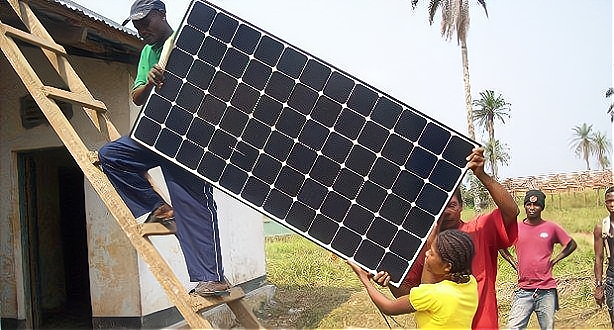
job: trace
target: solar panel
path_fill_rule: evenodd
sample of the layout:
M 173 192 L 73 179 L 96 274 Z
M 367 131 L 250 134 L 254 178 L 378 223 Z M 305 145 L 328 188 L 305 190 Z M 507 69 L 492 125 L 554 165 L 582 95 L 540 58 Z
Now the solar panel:
M 151 94 L 132 129 L 131 137 L 145 146 L 301 235 L 346 259 L 351 259 L 369 271 L 387 270 L 391 275 L 393 284 L 398 286 L 407 273 L 435 222 L 466 171 L 466 157 L 477 144 L 459 133 L 318 58 L 205 1 L 193 0 L 178 31 L 166 66 L 165 83 Z

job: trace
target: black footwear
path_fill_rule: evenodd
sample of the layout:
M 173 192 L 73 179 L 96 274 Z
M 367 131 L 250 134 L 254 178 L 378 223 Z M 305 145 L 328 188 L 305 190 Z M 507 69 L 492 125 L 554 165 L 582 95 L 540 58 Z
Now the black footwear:
M 202 281 L 189 293 L 195 293 L 199 295 L 204 297 L 217 296 L 221 296 L 228 295 L 230 287 L 226 281 Z
M 144 223 L 159 223 L 166 227 L 170 232 L 177 233 L 177 228 L 176 223 L 173 214 L 173 210 L 171 206 L 167 204 L 163 204 L 155 210 L 150 213 Z
M 171 206 L 165 203 L 164 203 L 157 208 L 149 214 L 148 218 L 145 221 L 145 223 L 157 222 L 161 223 L 169 221 L 174 221 L 174 214 L 173 210 Z

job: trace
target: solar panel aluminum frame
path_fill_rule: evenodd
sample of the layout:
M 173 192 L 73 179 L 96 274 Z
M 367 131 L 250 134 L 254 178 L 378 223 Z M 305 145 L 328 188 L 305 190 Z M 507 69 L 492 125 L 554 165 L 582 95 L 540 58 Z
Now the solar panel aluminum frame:
M 322 60 L 206 1 L 192 0 L 175 37 L 166 43 L 160 63 L 168 62 L 165 85 L 162 89 L 152 91 L 133 127 L 131 137 L 146 147 L 297 233 L 345 259 L 351 260 L 373 274 L 384 269 L 392 274 L 391 284 L 397 287 L 401 284 L 435 224 L 467 170 L 466 155 L 479 144 L 437 121 Z M 182 74 L 176 58 L 193 61 Z M 183 36 L 202 38 L 201 44 L 195 46 L 184 40 Z M 204 27 L 202 16 L 211 16 L 209 24 Z M 197 66 L 199 74 L 190 76 L 191 70 Z M 265 197 L 257 194 L 263 189 L 269 189 Z M 272 168 L 278 172 L 274 175 L 266 172 Z M 169 109 L 160 110 L 160 101 Z M 147 129 L 157 129 L 155 136 Z M 234 84 L 230 93 L 226 87 Z

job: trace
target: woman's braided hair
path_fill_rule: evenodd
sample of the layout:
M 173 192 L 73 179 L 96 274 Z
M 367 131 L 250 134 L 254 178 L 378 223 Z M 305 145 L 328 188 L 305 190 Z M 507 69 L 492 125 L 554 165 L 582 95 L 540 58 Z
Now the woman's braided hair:
M 438 234 L 436 242 L 436 248 L 443 261 L 451 264 L 450 274 L 451 280 L 457 283 L 465 283 L 469 281 L 470 276 L 472 273 L 471 267 L 473 258 L 475 254 L 475 249 L 472 240 L 468 234 L 459 230 L 453 229 L 449 229 Z

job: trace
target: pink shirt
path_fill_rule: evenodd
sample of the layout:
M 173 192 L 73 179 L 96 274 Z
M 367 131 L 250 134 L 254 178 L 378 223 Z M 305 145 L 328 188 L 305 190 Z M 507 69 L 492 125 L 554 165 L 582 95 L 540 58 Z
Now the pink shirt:
M 510 247 L 517 238 L 518 234 L 518 227 L 516 221 L 505 227 L 500 209 L 496 209 L 491 212 L 480 216 L 469 222 L 461 224 L 458 229 L 469 234 L 473 241 L 476 253 L 472 265 L 472 272 L 477 281 L 479 299 L 478 308 L 473 321 L 473 329 L 489 328 L 490 329 L 498 329 L 498 314 L 495 285 L 497 273 L 498 249 Z M 419 285 L 424 262 L 424 256 L 429 247 L 425 246 L 412 266 L 405 280 L 405 284 L 413 287 Z
M 518 264 L 518 284 L 520 288 L 527 289 L 549 289 L 556 288 L 557 284 L 552 275 L 552 270 L 550 262 L 554 245 L 558 243 L 565 246 L 569 243 L 571 239 L 564 229 L 554 222 L 545 221 L 537 225 L 532 225 L 527 220 L 518 223 L 518 239 L 515 245 Z

